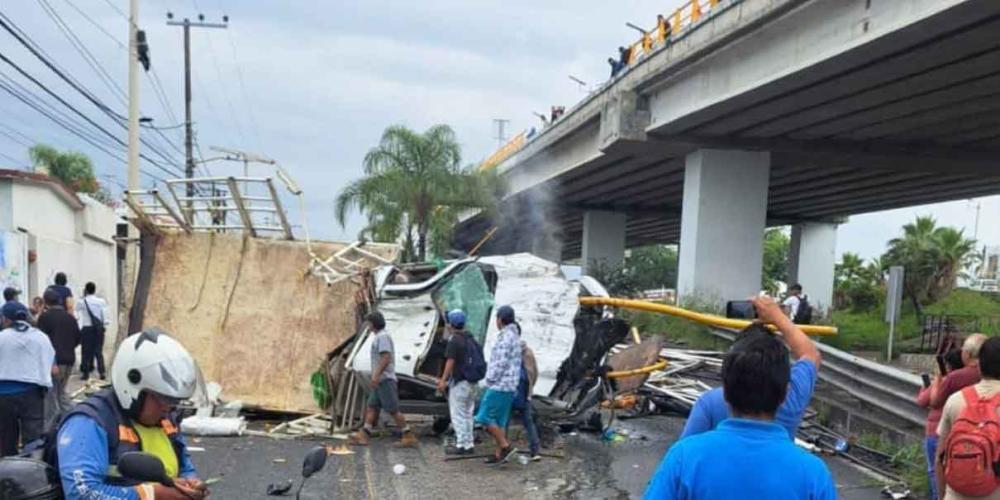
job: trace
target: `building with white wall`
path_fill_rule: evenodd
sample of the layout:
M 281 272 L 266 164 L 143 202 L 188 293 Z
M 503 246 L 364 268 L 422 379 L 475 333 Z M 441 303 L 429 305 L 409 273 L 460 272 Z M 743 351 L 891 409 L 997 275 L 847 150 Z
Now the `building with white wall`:
M 113 209 L 85 195 L 78 195 L 60 181 L 44 175 L 15 170 L 0 170 L 0 287 L 14 286 L 22 290 L 22 301 L 27 304 L 33 297 L 40 296 L 52 282 L 57 272 L 64 272 L 75 297 L 81 296 L 85 282 L 94 281 L 99 295 L 107 300 L 111 314 L 108 338 L 116 338 L 118 318 L 118 253 L 114 238 L 118 219 Z

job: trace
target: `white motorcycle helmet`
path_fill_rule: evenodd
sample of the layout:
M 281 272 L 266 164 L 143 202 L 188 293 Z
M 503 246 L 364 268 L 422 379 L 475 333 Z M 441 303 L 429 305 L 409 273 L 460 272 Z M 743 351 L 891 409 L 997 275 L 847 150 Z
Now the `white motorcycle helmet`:
M 112 383 L 117 397 L 123 409 L 137 411 L 142 391 L 148 391 L 178 401 L 191 399 L 201 383 L 200 373 L 194 359 L 181 344 L 158 329 L 153 328 L 131 335 L 122 341 L 115 356 L 112 367 Z

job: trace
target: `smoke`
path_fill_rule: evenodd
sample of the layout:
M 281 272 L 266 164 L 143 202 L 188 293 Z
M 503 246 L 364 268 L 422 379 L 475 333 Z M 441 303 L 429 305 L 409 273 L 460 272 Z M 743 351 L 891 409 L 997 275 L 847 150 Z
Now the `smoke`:
M 561 262 L 564 243 L 564 236 L 560 222 L 557 217 L 558 209 L 558 190 L 552 182 L 544 182 L 507 198 L 501 205 L 496 222 L 502 233 L 506 234 L 508 243 L 502 246 L 509 252 L 528 252 L 545 259 L 556 262 Z

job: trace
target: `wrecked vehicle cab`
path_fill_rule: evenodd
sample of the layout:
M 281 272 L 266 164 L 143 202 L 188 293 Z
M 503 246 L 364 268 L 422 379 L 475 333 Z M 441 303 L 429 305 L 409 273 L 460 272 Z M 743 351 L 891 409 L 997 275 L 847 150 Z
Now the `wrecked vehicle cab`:
M 534 390 L 536 409 L 541 413 L 574 411 L 574 405 L 587 388 L 591 373 L 602 361 L 612 346 L 624 339 L 629 329 L 625 321 L 612 317 L 602 308 L 580 307 L 579 296 L 608 296 L 607 291 L 596 280 L 586 277 L 576 282 L 565 279 L 557 264 L 526 253 L 463 259 L 451 262 L 441 269 L 431 266 L 384 266 L 374 271 L 375 307 L 382 313 L 395 346 L 395 369 L 399 383 L 401 409 L 406 413 L 447 415 L 447 404 L 442 395 L 436 393 L 436 381 L 443 370 L 446 339 L 445 313 L 454 309 L 462 309 L 467 315 L 466 331 L 482 345 L 487 361 L 497 335 L 495 311 L 500 305 L 512 305 L 522 329 L 522 339 L 534 351 L 539 371 Z M 345 371 L 363 391 L 367 391 L 372 368 L 369 354 L 372 339 L 366 325 L 362 325 L 351 346 L 342 350 Z M 348 396 L 335 403 L 334 413 L 357 413 L 361 406 L 352 390 L 348 390 Z

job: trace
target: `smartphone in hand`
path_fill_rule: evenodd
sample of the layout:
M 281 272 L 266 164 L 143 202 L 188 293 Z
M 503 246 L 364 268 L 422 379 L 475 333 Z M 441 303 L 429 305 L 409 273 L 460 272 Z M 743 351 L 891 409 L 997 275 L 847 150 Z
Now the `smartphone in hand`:
M 922 373 L 921 376 L 923 384 L 923 387 L 926 388 L 930 387 L 931 383 L 931 379 L 929 374 L 927 373 Z
M 729 301 L 726 305 L 726 318 L 745 319 L 756 319 L 757 315 L 756 310 L 751 301 L 747 300 L 743 300 L 739 301 Z

